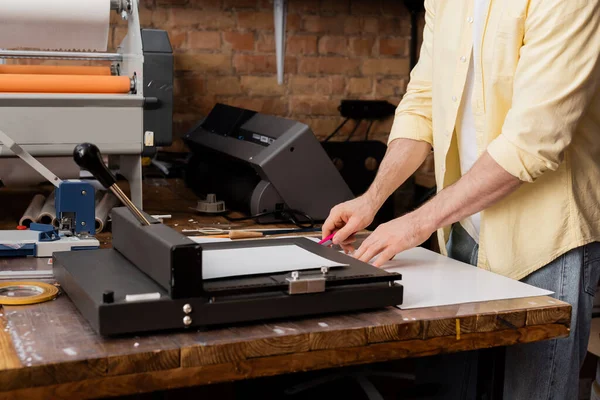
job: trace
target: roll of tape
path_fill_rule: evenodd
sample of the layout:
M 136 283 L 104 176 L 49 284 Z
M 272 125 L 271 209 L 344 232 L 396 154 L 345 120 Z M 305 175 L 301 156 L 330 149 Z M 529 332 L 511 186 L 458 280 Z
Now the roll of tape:
M 15 282 L 4 282 L 0 283 L 0 304 L 5 305 L 26 305 L 39 303 L 51 300 L 57 297 L 59 291 L 57 287 L 48 283 L 29 281 L 17 281 Z

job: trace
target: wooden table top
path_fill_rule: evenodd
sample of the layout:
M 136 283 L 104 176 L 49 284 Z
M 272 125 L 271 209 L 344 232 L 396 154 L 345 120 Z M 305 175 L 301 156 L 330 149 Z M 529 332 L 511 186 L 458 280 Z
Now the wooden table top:
M 568 336 L 571 311 L 571 305 L 549 297 L 507 300 L 408 310 L 393 307 L 372 311 L 220 327 L 204 331 L 176 332 L 115 338 L 102 338 L 95 333 L 65 294 L 61 294 L 56 300 L 31 306 L 5 306 L 0 309 L 0 399 L 97 398 L 284 374 L 288 373 L 362 364 L 531 342 Z M 176 184 L 167 190 L 159 182 L 154 187 L 151 182 L 146 188 L 145 211 L 155 214 L 172 214 L 173 218 L 164 222 L 178 229 L 188 229 L 203 223 L 214 223 L 216 219 L 194 215 L 188 208 L 195 205 L 195 198 L 181 196 Z M 110 246 L 110 234 L 100 234 L 103 247 Z M 15 222 L 0 215 L 5 230 Z M 7 201 L 0 194 L 0 203 Z

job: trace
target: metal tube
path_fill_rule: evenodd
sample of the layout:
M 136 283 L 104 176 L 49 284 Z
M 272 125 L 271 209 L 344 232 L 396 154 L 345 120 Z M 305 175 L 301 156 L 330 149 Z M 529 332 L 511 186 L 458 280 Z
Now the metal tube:
M 18 58 L 41 59 L 57 59 L 80 60 L 111 61 L 123 61 L 123 56 L 119 53 L 105 53 L 83 52 L 63 52 L 41 51 L 2 50 L 1 50 L 0 51 L 0 58 Z
M 45 203 L 46 199 L 43 195 L 37 193 L 19 221 L 19 225 L 29 227 L 33 222 L 37 221 L 38 218 Z
M 96 228 L 96 233 L 99 233 L 103 231 L 106 225 L 108 218 L 108 216 L 113 207 L 115 207 L 119 202 L 118 198 L 114 194 L 110 192 L 100 192 L 105 193 L 96 206 L 95 214 Z
M 117 198 L 131 211 L 141 224 L 146 225 L 150 225 L 150 223 L 140 211 L 122 191 L 117 184 L 113 184 L 110 189 Z
M 47 198 L 40 212 L 37 216 L 36 222 L 43 224 L 53 225 L 57 228 L 58 224 L 56 213 L 55 200 L 56 195 L 54 190 Z

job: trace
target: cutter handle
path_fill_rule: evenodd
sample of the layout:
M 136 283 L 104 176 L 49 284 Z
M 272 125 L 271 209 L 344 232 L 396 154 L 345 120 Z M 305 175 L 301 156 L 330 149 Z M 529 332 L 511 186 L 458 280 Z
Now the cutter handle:
M 74 160 L 81 168 L 90 172 L 102 185 L 108 189 L 117 182 L 116 178 L 114 176 L 109 170 L 104 163 L 100 151 L 96 145 L 89 143 L 83 143 L 76 146 L 73 153 Z

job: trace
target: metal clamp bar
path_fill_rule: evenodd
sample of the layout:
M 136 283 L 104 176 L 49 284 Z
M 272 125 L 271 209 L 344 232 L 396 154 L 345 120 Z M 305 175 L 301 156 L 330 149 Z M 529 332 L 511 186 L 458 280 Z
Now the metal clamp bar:
M 304 278 L 300 278 L 298 270 L 291 273 L 291 278 L 286 278 L 286 280 L 289 284 L 288 289 L 288 294 L 292 295 L 301 294 L 317 293 L 325 291 L 325 285 L 326 281 L 324 277 L 321 276 Z M 324 275 L 327 272 L 322 271 Z
M 9 50 L 0 50 L 0 58 L 11 58 L 9 59 L 18 58 L 51 59 L 87 60 L 106 61 L 122 61 L 123 58 L 122 54 L 116 53 L 104 53 L 82 52 L 63 52 L 41 51 L 31 51 Z

